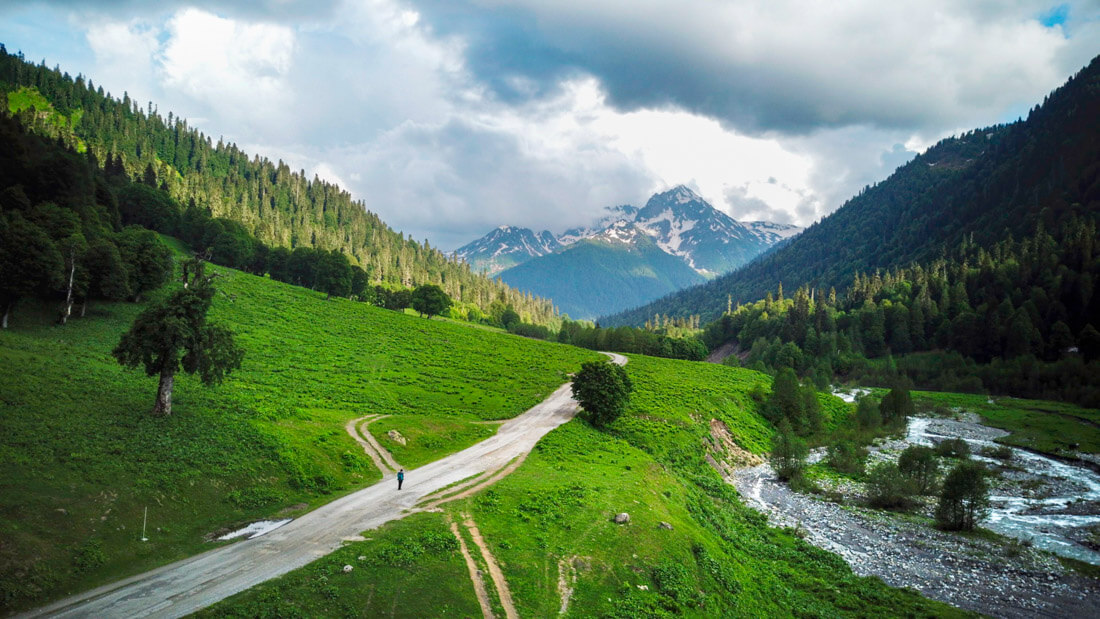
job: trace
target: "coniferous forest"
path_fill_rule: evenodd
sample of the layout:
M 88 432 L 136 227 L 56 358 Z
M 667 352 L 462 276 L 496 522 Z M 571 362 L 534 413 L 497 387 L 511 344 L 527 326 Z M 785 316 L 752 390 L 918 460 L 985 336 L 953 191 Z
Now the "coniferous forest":
M 7 98 L 6 111 L 31 132 L 52 139 L 66 154 L 50 155 L 64 160 L 79 155 L 87 162 L 81 175 L 100 178 L 87 201 L 94 208 L 103 208 L 118 216 L 104 225 L 117 229 L 121 224 L 136 224 L 186 240 L 195 250 L 210 250 L 214 262 L 337 294 L 375 300 L 374 291 L 425 284 L 437 284 L 453 298 L 473 308 L 474 319 L 498 314 L 512 306 L 530 324 L 552 324 L 558 316 L 552 302 L 510 288 L 502 283 L 471 272 L 469 266 L 389 228 L 380 218 L 340 187 L 254 154 L 251 158 L 234 144 L 212 139 L 171 112 L 164 117 L 150 101 L 144 108 L 124 94 L 120 101 L 86 78 L 26 62 L 21 54 L 10 54 L 0 45 L 0 90 Z M 38 166 L 37 160 L 22 160 L 18 149 L 5 153 L 20 169 Z M 23 175 L 11 174 L 1 190 L 22 183 Z M 39 293 L 58 291 L 54 282 L 37 287 Z M 44 167 L 34 173 L 46 178 L 54 171 Z M 371 296 L 354 293 L 370 289 Z M 66 209 L 65 200 L 54 200 Z

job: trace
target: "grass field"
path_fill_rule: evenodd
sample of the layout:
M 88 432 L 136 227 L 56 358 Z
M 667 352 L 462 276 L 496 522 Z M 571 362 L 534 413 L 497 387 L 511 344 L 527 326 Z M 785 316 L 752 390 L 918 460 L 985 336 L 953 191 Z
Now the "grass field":
M 549 433 L 514 474 L 473 497 L 442 506 L 455 519 L 470 513 L 503 569 L 520 617 L 557 616 L 561 606 L 560 579 L 574 588 L 567 615 L 580 617 L 767 616 L 953 616 L 964 614 L 911 592 L 889 588 L 877 579 L 855 577 L 840 557 L 816 549 L 788 531 L 767 527 L 765 517 L 741 505 L 735 491 L 706 463 L 711 419 L 723 420 L 742 449 L 761 454 L 769 446 L 771 433 L 750 393 L 755 385 L 771 383 L 767 377 L 744 369 L 634 356 L 626 367 L 636 387 L 629 411 L 604 433 L 577 419 Z M 278 600 L 291 609 L 307 608 L 312 616 L 372 616 L 365 608 L 384 589 L 391 605 L 398 589 L 394 584 L 342 588 L 330 605 L 320 603 L 314 590 L 317 574 L 326 573 L 332 583 L 339 560 L 325 559 L 264 586 L 229 599 L 210 609 L 210 616 L 262 616 L 273 611 L 263 600 Z M 443 615 L 471 598 L 470 579 L 426 556 L 409 567 L 409 574 L 435 573 L 434 583 L 461 577 L 468 589 L 452 591 L 453 598 L 415 609 L 423 616 Z M 346 556 L 366 556 L 395 536 L 402 524 L 392 523 L 366 535 L 374 540 L 348 545 Z M 614 514 L 629 512 L 630 524 L 614 524 Z M 379 571 L 378 583 L 390 583 L 393 571 Z M 833 413 L 848 409 L 830 406 Z
M 471 422 L 512 417 L 538 402 L 596 353 L 384 310 L 217 267 L 219 293 L 210 317 L 233 328 L 246 352 L 243 367 L 218 388 L 205 388 L 192 376 L 177 377 L 172 417 L 157 419 L 149 417 L 157 380 L 120 367 L 109 353 L 141 307 L 130 304 L 92 304 L 87 317 L 60 328 L 53 324 L 56 306 L 24 302 L 15 309 L 11 329 L 0 333 L 0 610 L 26 608 L 211 548 L 203 536 L 274 514 L 296 514 L 381 478 L 343 426 L 347 420 L 371 413 L 388 414 L 413 438 L 403 464 L 414 466 L 448 454 L 495 431 L 495 427 Z M 139 541 L 145 507 L 149 514 L 148 543 Z

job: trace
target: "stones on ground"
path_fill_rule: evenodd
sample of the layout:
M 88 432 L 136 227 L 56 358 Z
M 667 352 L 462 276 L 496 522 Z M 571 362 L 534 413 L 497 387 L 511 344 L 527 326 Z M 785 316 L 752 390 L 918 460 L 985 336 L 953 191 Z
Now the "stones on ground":
M 628 524 L 630 521 L 630 515 L 625 512 L 614 515 L 614 522 L 617 524 Z
M 407 440 L 399 431 L 395 430 L 389 430 L 386 435 L 392 440 L 404 446 L 407 444 Z
M 343 572 L 345 573 L 349 573 L 353 571 L 353 569 L 354 569 L 352 565 L 346 565 L 344 566 L 343 567 Z
M 669 530 L 673 530 L 673 526 L 669 523 L 663 521 L 658 524 L 658 529 Z

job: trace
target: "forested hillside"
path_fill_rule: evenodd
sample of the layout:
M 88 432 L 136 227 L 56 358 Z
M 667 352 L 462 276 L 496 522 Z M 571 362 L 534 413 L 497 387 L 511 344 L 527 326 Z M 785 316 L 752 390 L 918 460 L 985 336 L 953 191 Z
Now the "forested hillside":
M 781 283 L 792 289 L 805 285 L 819 290 L 834 287 L 841 291 L 852 282 L 855 274 L 933 261 L 965 240 L 987 247 L 1010 236 L 1018 239 L 1033 232 L 1040 220 L 1053 232 L 1072 216 L 1096 217 L 1100 203 L 1100 56 L 1030 112 L 1026 120 L 972 131 L 940 142 L 899 169 L 882 183 L 866 188 L 831 215 L 806 230 L 792 242 L 737 271 L 697 287 L 670 295 L 654 303 L 601 320 L 603 324 L 641 324 L 656 313 L 674 316 L 702 315 L 705 320 L 714 320 L 725 311 L 728 301 L 747 302 L 758 300 Z
M 213 217 L 239 222 L 247 233 L 268 247 L 303 248 L 340 252 L 365 271 L 369 282 L 405 286 L 428 283 L 439 285 L 453 297 L 488 311 L 494 302 L 512 306 L 531 322 L 548 323 L 556 314 L 551 302 L 515 291 L 501 283 L 471 272 L 466 264 L 447 258 L 442 252 L 396 233 L 344 189 L 315 177 L 309 180 L 303 171 L 293 171 L 285 164 L 242 152 L 235 144 L 213 139 L 170 112 L 164 117 L 151 102 L 144 109 L 125 94 L 119 101 L 88 79 L 24 61 L 21 54 L 11 55 L 0 44 L 0 90 L 6 97 L 5 109 L 33 131 L 54 139 L 107 169 L 163 190 L 184 209 L 194 207 Z
M 774 370 L 788 367 L 822 385 L 837 375 L 865 383 L 887 384 L 903 374 L 924 388 L 977 392 L 983 391 L 1027 397 L 1070 400 L 1086 406 L 1100 406 L 1100 329 L 1100 296 L 1094 292 L 1100 269 L 1096 219 L 1072 218 L 1051 234 L 1042 227 L 1021 241 L 1005 240 L 987 249 L 966 241 L 948 256 L 925 264 L 868 275 L 857 274 L 843 296 L 801 286 L 791 298 L 784 298 L 782 287 L 753 304 L 742 305 L 706 327 L 705 340 L 713 347 L 734 339 L 748 352 L 746 364 Z

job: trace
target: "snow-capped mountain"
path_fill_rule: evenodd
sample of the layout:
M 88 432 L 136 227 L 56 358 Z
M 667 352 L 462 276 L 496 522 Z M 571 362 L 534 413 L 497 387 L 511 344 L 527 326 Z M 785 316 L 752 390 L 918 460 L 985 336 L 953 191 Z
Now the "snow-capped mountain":
M 562 245 L 549 231 L 535 232 L 527 228 L 505 226 L 498 227 L 483 237 L 456 250 L 454 255 L 467 261 L 473 270 L 493 275 L 534 258 L 548 254 L 560 249 Z
M 500 276 L 509 284 L 552 299 L 574 317 L 591 317 L 612 312 L 629 304 L 644 303 L 683 286 L 734 270 L 778 243 L 802 231 L 799 227 L 768 222 L 742 223 L 716 209 L 690 189 L 682 185 L 652 196 L 642 209 L 628 205 L 603 208 L 593 225 L 572 228 L 556 238 L 549 232 L 534 233 L 530 229 L 503 226 L 454 252 L 477 270 Z
M 803 228 L 789 224 L 784 224 L 762 221 L 755 221 L 753 222 L 742 222 L 744 226 L 754 232 L 757 236 L 770 245 L 774 244 L 792 237 L 800 233 Z
M 687 187 L 682 185 L 652 196 L 643 208 L 624 206 L 606 208 L 594 226 L 573 228 L 557 239 L 565 246 L 584 238 L 598 238 L 608 233 L 622 235 L 621 224 L 630 224 L 652 238 L 662 250 L 683 260 L 700 274 L 711 276 L 727 272 L 744 264 L 773 245 L 800 232 L 801 227 L 765 222 L 742 223 L 716 209 Z
M 577 227 L 567 230 L 557 238 L 562 245 L 568 245 L 585 238 L 590 238 L 599 234 L 613 224 L 620 221 L 633 222 L 639 210 L 638 208 L 630 205 L 603 207 L 600 217 L 590 226 Z

